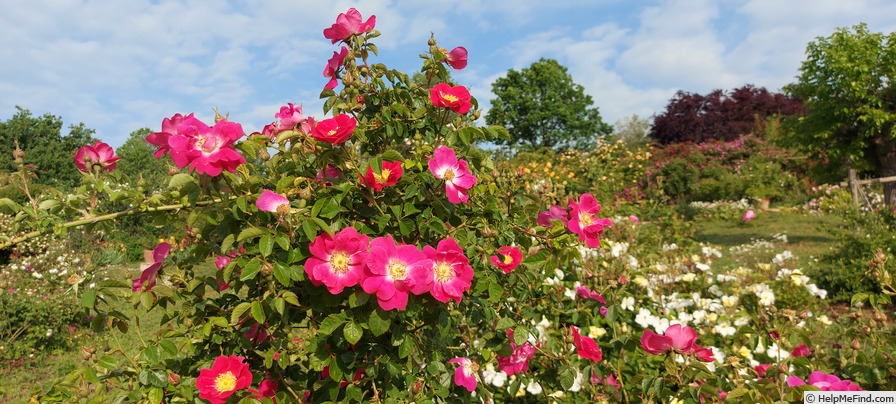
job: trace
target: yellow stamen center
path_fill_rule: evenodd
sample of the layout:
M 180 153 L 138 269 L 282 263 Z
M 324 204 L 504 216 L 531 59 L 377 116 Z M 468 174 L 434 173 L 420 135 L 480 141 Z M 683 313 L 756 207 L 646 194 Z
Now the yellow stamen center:
M 327 136 L 332 136 L 336 134 L 338 132 L 335 129 L 333 130 L 331 130 L 327 132 Z
M 342 251 L 338 251 L 331 255 L 329 262 L 332 269 L 335 273 L 341 274 L 347 271 L 349 267 L 349 263 L 350 259 L 349 255 Z
M 502 262 L 505 264 L 510 264 L 513 260 L 512 256 L 510 255 L 503 255 L 504 258 L 503 258 Z
M 388 181 L 391 171 L 390 169 L 383 169 L 380 175 L 374 173 L 374 179 L 377 184 L 385 185 Z
M 594 217 L 592 214 L 580 212 L 578 216 L 579 220 L 579 222 L 582 226 L 586 226 L 586 227 L 594 224 L 595 222 Z
M 449 263 L 445 262 L 440 262 L 435 265 L 433 270 L 436 281 L 441 282 L 445 282 L 450 280 L 454 278 L 455 271 L 453 267 Z
M 440 94 L 441 98 L 451 103 L 457 102 L 459 98 L 451 94 L 441 93 Z
M 236 376 L 232 372 L 228 371 L 217 376 L 215 380 L 215 389 L 220 393 L 232 391 L 235 389 L 237 380 Z
M 448 169 L 444 171 L 443 177 L 446 181 L 450 181 L 454 179 L 455 177 L 455 173 L 453 170 L 449 169 Z
M 387 266 L 387 272 L 389 277 L 393 280 L 402 280 L 406 278 L 408 274 L 408 270 L 407 266 L 404 262 L 397 260 L 390 260 Z
M 211 152 L 217 149 L 219 144 L 218 139 L 214 138 L 204 137 L 198 137 L 196 141 L 196 146 L 205 152 Z

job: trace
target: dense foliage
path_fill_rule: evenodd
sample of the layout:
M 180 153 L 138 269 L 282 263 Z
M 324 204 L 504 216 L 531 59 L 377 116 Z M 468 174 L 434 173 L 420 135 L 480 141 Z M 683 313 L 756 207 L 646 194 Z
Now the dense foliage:
M 17 113 L 6 121 L 0 123 L 0 175 L 7 180 L 0 184 L 2 196 L 23 200 L 25 196 L 16 191 L 20 187 L 3 187 L 13 179 L 8 175 L 19 170 L 13 155 L 16 144 L 25 154 L 24 164 L 35 165 L 33 183 L 48 185 L 69 189 L 77 185 L 79 181 L 79 174 L 71 169 L 72 157 L 77 149 L 85 144 L 94 142 L 94 131 L 85 127 L 83 123 L 70 126 L 68 135 L 62 134 L 62 118 L 48 114 L 35 118 L 29 110 L 17 107 Z
M 496 139 L 495 143 L 517 149 L 532 150 L 543 148 L 550 148 L 560 150 L 571 148 L 591 148 L 599 138 L 612 132 L 612 127 L 602 121 L 599 111 L 593 104 L 591 96 L 584 93 L 584 87 L 575 83 L 566 68 L 553 59 L 541 59 L 527 68 L 518 71 L 510 69 L 505 77 L 498 78 L 492 85 L 492 91 L 497 97 L 491 101 L 491 107 L 484 118 L 488 124 L 505 126 L 511 134 L 510 139 Z
M 655 117 L 649 135 L 653 139 L 661 144 L 668 144 L 688 142 L 699 143 L 711 140 L 733 141 L 744 135 L 761 134 L 759 129 L 766 118 L 782 115 L 786 116 L 795 114 L 801 111 L 801 104 L 798 100 L 780 93 L 773 93 L 762 87 L 758 88 L 749 84 L 726 93 L 722 90 L 715 90 L 705 95 L 678 91 L 661 114 Z
M 828 316 L 826 292 L 800 268 L 785 244 L 772 260 L 720 265 L 727 252 L 693 242 L 688 224 L 675 214 L 668 195 L 633 189 L 641 175 L 662 183 L 647 164 L 655 150 L 601 142 L 594 151 L 520 155 L 517 160 L 495 162 L 475 144 L 510 138 L 504 127 L 476 127 L 477 103 L 464 86 L 447 83 L 447 69 L 467 66 L 466 51 L 442 49 L 432 37 L 421 70 L 424 82 L 375 62 L 376 19 L 351 8 L 322 33 L 339 47 L 325 67 L 324 111 L 333 117 L 315 119 L 291 102 L 272 114 L 276 121 L 246 138 L 241 125 L 219 114 L 213 124 L 179 113 L 163 120 L 160 130 L 145 137 L 159 156 L 177 167 L 160 193 L 132 186 L 120 169 L 121 160 L 105 143 L 84 144 L 73 163 L 83 174 L 75 193 L 35 192 L 23 203 L 0 198 L 0 208 L 15 214 L 8 233 L 0 234 L 0 246 L 18 245 L 38 234 L 86 226 L 91 231 L 131 215 L 184 227 L 185 238 L 156 243 L 145 265 L 129 279 L 79 271 L 70 291 L 93 316 L 92 327 L 113 337 L 110 343 L 86 351 L 89 364 L 35 395 L 41 402 L 395 402 L 620 401 L 631 402 L 740 400 L 754 402 L 793 401 L 826 381 L 841 388 L 886 389 L 896 384 L 896 376 L 886 371 L 895 341 L 877 305 L 887 303 L 891 284 L 864 300 L 874 301 L 872 316 Z M 744 163 L 765 149 L 761 141 L 745 140 L 700 151 L 716 160 L 741 164 L 742 176 L 769 162 Z M 138 336 L 137 350 L 120 344 L 121 332 Z M 162 317 L 156 328 L 145 323 L 153 314 Z
M 809 151 L 817 158 L 826 161 L 832 169 L 842 171 L 844 167 L 849 166 L 881 176 L 896 176 L 896 89 L 893 84 L 896 74 L 896 31 L 887 34 L 870 32 L 864 23 L 848 28 L 840 28 L 828 37 L 820 37 L 807 45 L 807 57 L 801 66 L 797 82 L 785 88 L 788 93 L 802 100 L 808 112 L 794 121 L 796 129 L 795 141 Z M 896 183 L 887 183 L 884 188 L 885 199 L 889 206 L 896 206 Z

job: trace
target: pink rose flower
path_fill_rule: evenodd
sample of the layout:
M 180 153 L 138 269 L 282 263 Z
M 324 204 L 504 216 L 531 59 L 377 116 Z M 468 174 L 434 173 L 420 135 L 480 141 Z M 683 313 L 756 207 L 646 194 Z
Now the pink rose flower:
M 232 144 L 244 135 L 241 125 L 237 123 L 221 120 L 211 128 L 191 115 L 182 120 L 176 128 L 176 133 L 171 134 L 168 138 L 168 144 L 172 160 L 179 169 L 189 166 L 190 171 L 217 177 L 224 169 L 232 173 L 240 165 L 245 163 L 245 159 L 233 148 Z
M 430 91 L 430 99 L 434 106 L 444 108 L 448 108 L 460 114 L 466 114 L 472 107 L 471 96 L 466 87 L 459 85 L 453 87 L 445 83 L 438 83 Z
M 675 324 L 668 327 L 663 335 L 657 334 L 648 329 L 645 329 L 640 340 L 642 348 L 649 353 L 656 355 L 661 355 L 667 352 L 672 351 L 684 354 L 692 354 L 697 348 L 696 343 L 697 335 L 695 330 L 691 327 Z
M 330 79 L 324 88 L 327 89 L 332 89 L 337 87 L 338 83 L 338 71 L 343 65 L 344 61 L 348 54 L 348 49 L 343 45 L 340 52 L 334 52 L 332 57 L 328 61 L 323 72 L 323 76 Z
M 225 402 L 235 391 L 248 388 L 251 384 L 252 380 L 252 376 L 248 364 L 243 363 L 243 358 L 235 356 L 220 356 L 216 358 L 211 368 L 206 368 L 200 369 L 200 373 L 196 380 L 196 386 L 199 391 L 199 398 L 206 400 L 213 404 L 220 404 Z
M 193 112 L 186 116 L 178 113 L 170 118 L 163 119 L 161 131 L 149 135 L 144 139 L 149 143 L 159 148 L 157 150 L 154 154 L 154 156 L 157 160 L 170 151 L 169 140 L 170 137 L 178 133 L 177 127 L 186 119 L 193 119 Z
M 577 294 L 581 297 L 585 299 L 591 299 L 596 300 L 602 304 L 606 304 L 606 301 L 604 297 L 596 292 L 584 286 L 577 286 L 576 289 Z
M 466 191 L 470 189 L 477 183 L 478 179 L 471 173 L 465 160 L 458 160 L 453 149 L 446 146 L 440 146 L 434 150 L 434 156 L 428 160 L 428 166 L 430 171 L 435 177 L 446 181 L 446 192 L 449 202 L 454 204 L 467 203 L 469 197 Z
M 312 256 L 305 261 L 304 269 L 313 285 L 325 285 L 330 293 L 335 295 L 341 293 L 344 288 L 358 285 L 364 277 L 363 262 L 366 256 L 369 237 L 358 233 L 354 227 L 347 227 L 331 237 L 327 232 L 320 235 L 308 246 Z
M 454 381 L 456 385 L 465 387 L 470 392 L 476 391 L 477 381 L 475 374 L 478 367 L 470 359 L 463 357 L 456 357 L 448 361 L 448 363 L 455 363 L 459 365 L 455 370 Z
M 808 384 L 817 387 L 822 391 L 862 391 L 862 389 L 856 384 L 849 380 L 842 380 L 837 376 L 824 373 L 820 371 L 813 371 L 808 378 Z M 787 378 L 787 383 L 789 387 L 793 387 L 807 384 L 807 382 L 797 376 L 793 375 Z
M 460 302 L 464 292 L 470 289 L 474 272 L 462 249 L 452 237 L 439 241 L 436 249 L 425 245 L 423 250 L 426 257 L 433 262 L 433 282 L 430 293 L 436 300 L 444 303 L 451 299 Z
M 742 218 L 742 219 L 744 222 L 748 222 L 755 218 L 755 212 L 751 209 L 745 212 Z
M 248 389 L 248 392 L 252 393 L 254 398 L 260 401 L 266 398 L 272 398 L 273 402 L 276 404 L 277 402 L 275 395 L 278 387 L 278 383 L 274 380 L 268 379 L 264 379 L 259 385 L 258 389 Z
M 92 145 L 85 145 L 78 149 L 74 156 L 75 164 L 80 171 L 85 172 L 92 172 L 95 167 L 101 170 L 110 171 L 115 169 L 120 158 L 114 155 L 114 150 L 106 143 L 97 141 Z
M 581 335 L 578 328 L 574 326 L 571 326 L 573 337 L 573 343 L 576 348 L 578 355 L 586 359 L 589 359 L 595 362 L 600 362 L 602 359 L 602 351 L 594 340 L 589 337 Z
M 132 291 L 136 292 L 142 290 L 144 286 L 146 286 L 145 290 L 150 290 L 156 285 L 156 277 L 164 261 L 170 253 L 171 246 L 166 242 L 158 243 L 153 252 L 153 263 L 143 271 L 137 279 L 132 280 Z
M 554 221 L 561 221 L 565 226 L 568 221 L 568 215 L 569 217 L 568 211 L 557 205 L 551 205 L 548 211 L 540 212 L 537 217 L 536 223 L 541 226 L 550 227 Z
M 285 196 L 278 194 L 267 189 L 265 189 L 255 202 L 256 207 L 261 211 L 284 214 L 289 213 L 290 209 L 290 202 Z
M 601 207 L 591 194 L 587 193 L 580 196 L 578 203 L 570 199 L 571 218 L 567 224 L 569 230 L 579 235 L 580 241 L 584 241 L 589 248 L 596 248 L 600 246 L 600 242 L 599 235 L 603 233 L 604 228 L 612 225 L 612 220 L 605 218 L 598 218 L 597 215 L 600 211 Z
M 345 114 L 340 114 L 332 118 L 325 119 L 317 123 L 311 131 L 311 136 L 315 139 L 324 142 L 334 144 L 340 144 L 348 140 L 352 135 L 357 125 L 355 118 Z
M 323 30 L 323 34 L 326 39 L 330 39 L 334 44 L 340 41 L 347 41 L 351 36 L 369 32 L 374 29 L 376 22 L 376 17 L 372 16 L 365 22 L 362 23 L 362 16 L 355 8 L 351 8 L 345 13 L 340 13 L 337 17 L 336 23 L 329 28 Z
M 505 372 L 509 376 L 528 371 L 528 364 L 535 352 L 535 347 L 527 342 L 520 346 L 518 346 L 513 342 L 510 343 L 513 353 L 508 357 L 497 356 L 499 370 Z M 512 338 L 512 333 L 507 334 Z
M 278 132 L 292 129 L 299 125 L 307 122 L 308 118 L 303 115 L 301 106 L 296 106 L 292 103 L 288 103 L 286 106 L 282 106 L 279 112 L 275 114 L 275 118 L 279 119 L 278 123 L 276 128 Z
M 376 294 L 380 307 L 384 310 L 390 310 L 395 309 L 402 310 L 406 308 L 409 293 L 419 295 L 430 291 L 433 281 L 433 262 L 415 246 L 403 244 L 397 245 L 391 236 L 374 238 L 370 244 L 370 249 L 364 262 L 364 273 L 365 277 L 361 283 L 363 290 L 369 294 Z
M 468 52 L 464 47 L 460 46 L 455 48 L 446 54 L 445 62 L 455 70 L 462 70 L 467 66 L 468 62 Z
M 382 191 L 385 187 L 395 185 L 403 174 L 402 161 L 382 161 L 382 166 L 379 174 L 374 173 L 373 168 L 368 166 L 365 177 L 361 177 L 362 183 L 371 188 L 376 192 Z
M 497 253 L 499 255 L 492 255 L 490 259 L 492 263 L 500 268 L 505 274 L 511 272 L 517 268 L 522 261 L 522 254 L 519 248 L 510 246 L 503 246 L 498 248 Z
M 805 344 L 801 343 L 795 347 L 794 348 L 791 353 L 793 357 L 806 357 L 811 355 L 811 351 L 809 349 Z

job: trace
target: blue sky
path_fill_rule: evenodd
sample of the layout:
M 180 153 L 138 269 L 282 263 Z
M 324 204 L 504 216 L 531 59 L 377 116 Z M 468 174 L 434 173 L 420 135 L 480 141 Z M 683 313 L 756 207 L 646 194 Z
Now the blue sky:
M 159 131 L 163 117 L 191 112 L 210 123 L 215 106 L 243 125 L 248 133 L 272 121 L 280 106 L 288 102 L 304 105 L 306 115 L 322 116 L 319 94 L 326 81 L 321 71 L 336 47 L 322 37 L 322 30 L 332 24 L 338 14 L 354 6 L 365 16 L 376 14 L 380 55 L 377 61 L 408 72 L 417 71 L 431 31 L 443 47 L 465 46 L 469 51 L 469 67 L 453 75 L 488 109 L 492 83 L 510 68 L 520 70 L 542 57 L 558 59 L 593 98 L 605 121 L 611 124 L 634 113 L 646 117 L 660 113 L 677 90 L 705 93 L 714 89 L 731 89 L 748 83 L 776 90 L 795 79 L 808 41 L 831 34 L 836 28 L 866 21 L 873 32 L 896 32 L 896 2 L 884 0 L 767 0 L 543 1 L 509 0 L 479 1 L 380 0 L 362 1 L 262 0 L 221 1 L 183 0 L 48 0 L 5 1 L 0 18 L 0 120 L 10 119 L 17 104 L 37 115 L 49 113 L 62 117 L 65 125 L 81 122 L 97 130 L 97 137 L 117 148 L 131 132 L 144 126 Z

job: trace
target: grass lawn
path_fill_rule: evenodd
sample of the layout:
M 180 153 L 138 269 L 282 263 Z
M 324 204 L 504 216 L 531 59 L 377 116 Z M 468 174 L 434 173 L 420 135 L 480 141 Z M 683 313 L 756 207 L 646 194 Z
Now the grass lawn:
M 825 229 L 841 225 L 841 219 L 831 215 L 810 215 L 786 209 L 759 211 L 755 219 L 747 223 L 737 220 L 708 220 L 695 222 L 697 241 L 709 243 L 722 247 L 723 256 L 715 264 L 724 267 L 747 265 L 758 263 L 770 263 L 772 258 L 785 250 L 789 250 L 801 265 L 812 265 L 818 258 L 836 245 L 836 239 Z M 780 236 L 786 234 L 786 244 Z

